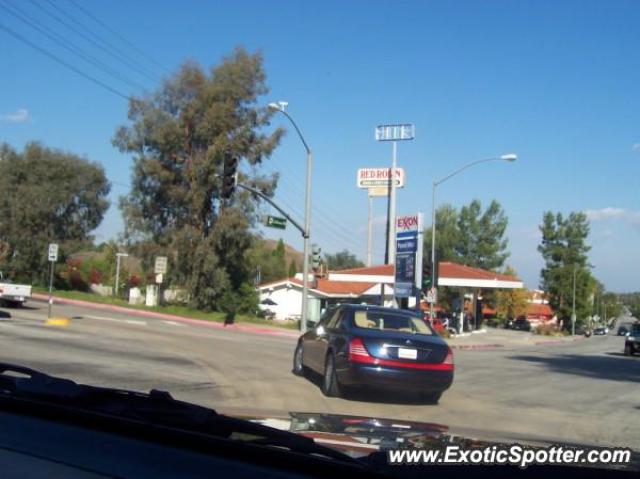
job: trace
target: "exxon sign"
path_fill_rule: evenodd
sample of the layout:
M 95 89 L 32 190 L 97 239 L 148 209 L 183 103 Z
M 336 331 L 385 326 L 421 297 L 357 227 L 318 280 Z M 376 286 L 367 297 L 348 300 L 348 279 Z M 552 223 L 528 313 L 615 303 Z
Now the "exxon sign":
M 413 231 L 419 231 L 420 227 L 421 227 L 420 214 L 414 214 L 416 215 L 402 216 L 396 217 L 396 233 L 408 232 Z

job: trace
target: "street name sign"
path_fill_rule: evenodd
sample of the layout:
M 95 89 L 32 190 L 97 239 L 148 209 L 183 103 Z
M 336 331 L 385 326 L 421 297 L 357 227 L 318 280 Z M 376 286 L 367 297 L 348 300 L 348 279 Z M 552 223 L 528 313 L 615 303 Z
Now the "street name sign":
M 280 229 L 286 229 L 286 220 L 285 218 L 268 215 L 265 220 L 265 225 L 268 227 Z

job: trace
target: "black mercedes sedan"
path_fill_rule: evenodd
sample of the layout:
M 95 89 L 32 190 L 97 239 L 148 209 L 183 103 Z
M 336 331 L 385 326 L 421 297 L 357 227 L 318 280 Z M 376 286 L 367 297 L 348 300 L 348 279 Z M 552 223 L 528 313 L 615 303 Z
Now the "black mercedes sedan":
M 353 388 L 364 386 L 399 391 L 418 393 L 426 402 L 437 403 L 441 395 L 452 384 L 454 369 L 453 354 L 446 342 L 442 339 L 413 311 L 395 309 L 364 305 L 342 305 L 327 311 L 313 329 L 301 336 L 295 350 L 293 362 L 293 372 L 300 376 L 310 371 L 322 375 L 322 391 L 325 395 L 339 397 Z

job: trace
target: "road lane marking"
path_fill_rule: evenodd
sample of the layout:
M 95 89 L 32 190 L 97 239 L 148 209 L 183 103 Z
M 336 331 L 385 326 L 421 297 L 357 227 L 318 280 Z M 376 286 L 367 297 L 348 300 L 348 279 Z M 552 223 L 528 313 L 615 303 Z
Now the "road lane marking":
M 142 320 L 120 319 L 113 318 L 101 316 L 87 315 L 84 317 L 91 319 L 99 320 L 104 321 L 109 321 L 113 322 L 133 324 L 137 325 L 146 326 L 148 325 L 146 321 Z
M 128 323 L 129 324 L 133 324 L 137 325 L 146 326 L 148 325 L 146 321 L 134 320 L 125 319 L 124 322 Z
M 99 316 L 87 315 L 84 317 L 91 319 L 106 321 L 118 322 L 122 321 L 114 318 Z
M 167 320 L 163 320 L 164 323 L 174 326 L 178 326 L 181 327 L 185 326 L 185 325 L 178 322 Z

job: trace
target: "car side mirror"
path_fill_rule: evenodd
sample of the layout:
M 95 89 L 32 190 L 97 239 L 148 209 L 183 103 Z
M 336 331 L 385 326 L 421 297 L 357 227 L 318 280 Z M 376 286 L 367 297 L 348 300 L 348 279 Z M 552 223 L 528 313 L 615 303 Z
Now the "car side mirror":
M 324 336 L 326 332 L 324 327 L 321 325 L 316 328 L 316 334 L 319 336 Z

